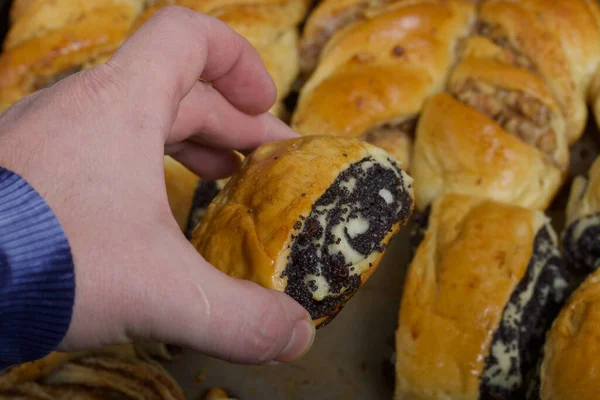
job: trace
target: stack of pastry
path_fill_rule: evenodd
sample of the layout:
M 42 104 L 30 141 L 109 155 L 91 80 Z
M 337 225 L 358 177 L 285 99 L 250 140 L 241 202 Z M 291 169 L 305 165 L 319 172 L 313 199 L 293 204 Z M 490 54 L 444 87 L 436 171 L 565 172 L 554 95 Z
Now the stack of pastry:
M 324 133 L 361 138 L 394 153 L 414 179 L 416 209 L 423 214 L 420 230 L 413 236 L 417 248 L 405 282 L 396 339 L 396 399 L 509 399 L 522 397 L 537 362 L 546 333 L 574 282 L 560 253 L 558 239 L 544 213 L 568 177 L 569 146 L 582 135 L 587 119 L 587 95 L 599 92 L 599 83 L 591 84 L 600 62 L 600 8 L 596 2 L 585 0 L 562 2 L 546 0 L 408 0 L 400 1 L 323 1 L 309 17 L 301 43 L 302 74 L 305 81 L 291 125 L 304 136 Z

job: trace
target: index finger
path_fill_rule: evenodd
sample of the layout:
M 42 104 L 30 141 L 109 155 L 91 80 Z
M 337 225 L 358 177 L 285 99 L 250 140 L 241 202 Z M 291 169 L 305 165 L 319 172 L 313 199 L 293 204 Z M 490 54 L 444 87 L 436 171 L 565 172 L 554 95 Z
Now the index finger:
M 275 86 L 259 55 L 247 40 L 217 19 L 196 12 L 184 7 L 170 6 L 159 10 L 128 39 L 114 55 L 109 62 L 121 71 L 125 80 L 134 86 L 143 97 L 139 101 L 152 101 L 167 97 L 169 109 L 175 114 L 179 103 L 190 91 L 200 78 L 210 82 L 233 106 L 248 114 L 259 114 L 268 111 L 276 99 L 276 91 Z

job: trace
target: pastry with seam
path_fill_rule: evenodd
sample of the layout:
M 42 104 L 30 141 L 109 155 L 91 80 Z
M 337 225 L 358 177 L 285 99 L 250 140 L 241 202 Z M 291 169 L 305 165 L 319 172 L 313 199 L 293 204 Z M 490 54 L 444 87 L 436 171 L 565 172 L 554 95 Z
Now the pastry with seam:
M 546 332 L 563 303 L 570 280 L 557 246 L 557 238 L 547 218 L 542 212 L 495 202 L 486 198 L 449 194 L 436 199 L 431 208 L 427 230 L 410 265 L 404 286 L 396 338 L 396 400 L 459 399 L 515 399 L 523 397 L 526 386 L 526 377 L 535 366 Z
M 600 271 L 595 270 L 572 295 L 554 322 L 544 346 L 544 354 L 537 383 L 538 387 L 533 388 L 527 400 L 596 400 L 600 391 L 600 383 L 598 379 L 598 372 L 600 368 L 600 346 L 598 346 L 598 330 L 600 326 Z
M 586 175 L 578 176 L 573 180 L 567 205 L 565 227 L 562 239 L 563 251 L 570 268 L 577 272 L 583 277 L 600 267 L 600 156 L 594 162 Z
M 418 116 L 425 101 L 431 95 L 444 90 L 449 71 L 454 61 L 454 52 L 461 38 L 469 34 L 469 27 L 475 17 L 475 6 L 468 1 L 456 0 L 418 0 L 394 2 L 376 2 L 369 6 L 366 2 L 325 0 L 308 19 L 303 40 L 304 53 L 317 53 L 324 35 L 331 35 L 320 51 L 316 68 L 300 91 L 297 108 L 292 119 L 292 127 L 302 135 L 311 135 L 326 132 L 335 135 L 361 138 L 386 150 L 402 163 L 403 168 L 411 170 L 411 147 Z M 344 15 L 355 18 L 340 25 Z
M 27 95 L 53 84 L 66 76 L 83 69 L 105 62 L 126 38 L 133 24 L 144 4 L 144 0 L 58 0 L 50 2 L 42 0 L 31 1 L 19 7 L 19 1 L 15 4 L 18 8 L 4 44 L 4 50 L 0 57 L 0 112 Z
M 568 175 L 568 145 L 581 136 L 587 118 L 586 99 L 600 55 L 599 4 L 585 0 L 555 2 L 543 0 L 526 0 L 518 2 L 503 0 L 480 1 L 476 22 L 471 28 L 471 35 L 460 43 L 457 53 L 458 62 L 450 74 L 447 91 L 430 98 L 424 108 L 418 125 L 411 171 L 416 180 L 415 191 L 417 210 L 422 211 L 438 196 L 444 193 L 458 193 L 481 196 L 519 206 L 542 210 L 548 207 Z M 580 21 L 573 15 L 582 15 Z
M 233 277 L 250 280 L 262 286 L 287 293 L 307 309 L 317 327 L 323 326 L 333 318 L 376 269 L 392 237 L 409 218 L 413 208 L 412 180 L 389 154 L 374 146 L 356 139 L 333 136 L 314 135 L 261 145 L 245 159 L 240 170 L 230 179 L 208 208 L 201 223 L 193 232 L 192 243 L 204 258 L 215 267 Z

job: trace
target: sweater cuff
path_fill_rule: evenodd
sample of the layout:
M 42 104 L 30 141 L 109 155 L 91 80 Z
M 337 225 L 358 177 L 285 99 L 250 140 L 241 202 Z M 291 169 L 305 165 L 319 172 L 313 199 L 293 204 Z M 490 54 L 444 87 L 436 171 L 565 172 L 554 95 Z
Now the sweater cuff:
M 75 292 L 74 264 L 68 240 L 58 220 L 45 200 L 23 179 L 15 173 L 0 167 L 0 370 L 12 365 L 36 360 L 45 356 L 54 350 L 64 338 L 71 322 Z

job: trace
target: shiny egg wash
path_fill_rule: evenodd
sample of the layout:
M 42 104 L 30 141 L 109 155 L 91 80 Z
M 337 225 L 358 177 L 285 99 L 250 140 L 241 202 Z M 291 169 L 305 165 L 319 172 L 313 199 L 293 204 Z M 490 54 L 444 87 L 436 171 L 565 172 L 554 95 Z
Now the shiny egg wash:
M 406 220 L 411 214 L 413 201 L 403 178 L 402 172 L 393 160 L 376 161 L 371 157 L 366 157 L 345 169 L 321 197 L 315 202 L 309 215 L 299 217 L 295 225 L 286 266 L 281 276 L 288 278 L 285 292 L 307 309 L 313 319 L 328 317 L 330 321 L 347 300 L 355 293 L 362 283 L 361 275 L 374 265 L 372 260 L 377 260 L 377 254 L 386 251 L 386 238 L 396 224 Z

